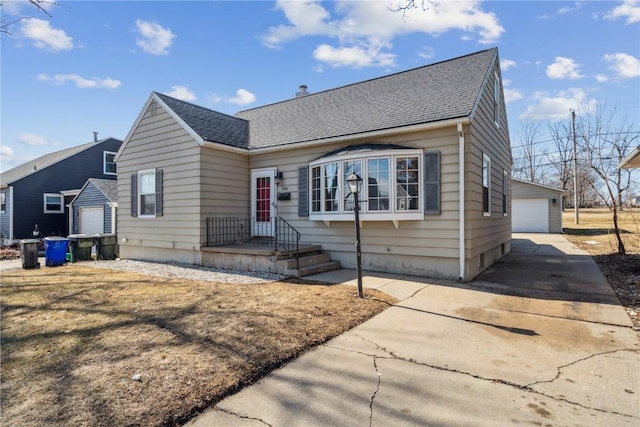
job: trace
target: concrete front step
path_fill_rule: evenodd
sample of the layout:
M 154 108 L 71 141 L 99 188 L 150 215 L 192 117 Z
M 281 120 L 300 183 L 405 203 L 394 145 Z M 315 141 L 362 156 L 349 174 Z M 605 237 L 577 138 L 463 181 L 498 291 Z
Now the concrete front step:
M 295 258 L 289 258 L 278 261 L 278 264 L 283 268 L 287 270 L 292 270 L 297 268 L 301 268 L 324 263 L 331 261 L 330 255 L 325 253 L 317 253 L 312 255 L 300 256 L 297 263 L 296 262 Z
M 290 274 L 291 274 L 297 277 L 302 277 L 310 275 L 328 271 L 337 270 L 341 268 L 340 262 L 336 261 L 331 261 L 323 263 L 304 267 L 297 270 L 290 270 Z

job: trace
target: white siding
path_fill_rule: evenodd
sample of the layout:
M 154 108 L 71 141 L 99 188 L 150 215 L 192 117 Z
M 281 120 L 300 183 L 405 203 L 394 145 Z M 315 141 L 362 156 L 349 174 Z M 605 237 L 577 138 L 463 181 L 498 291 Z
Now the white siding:
M 500 126 L 496 126 L 494 118 L 493 85 L 495 74 L 492 70 L 489 75 L 470 127 L 465 130 L 466 151 L 465 156 L 465 189 L 466 227 L 465 240 L 468 278 L 474 277 L 510 250 L 511 230 L 511 221 L 510 196 L 507 192 L 507 216 L 503 215 L 502 203 L 503 187 L 503 171 L 511 172 L 511 156 L 505 107 L 503 95 L 501 93 L 500 118 Z M 483 153 L 490 157 L 490 196 L 491 212 L 490 216 L 483 216 L 482 197 L 482 165 Z
M 363 268 L 369 270 L 456 278 L 458 274 L 458 171 L 457 132 L 454 126 L 450 128 L 395 136 L 379 141 L 363 140 L 356 143 L 393 143 L 426 151 L 441 151 L 441 215 L 424 215 L 424 220 L 400 221 L 397 229 L 392 221 L 362 221 L 361 238 Z M 332 144 L 301 149 L 251 155 L 250 164 L 251 169 L 273 167 L 284 173 L 278 191 L 291 193 L 291 200 L 278 201 L 278 213 L 302 233 L 303 243 L 321 244 L 324 251 L 330 252 L 333 259 L 339 260 L 346 267 L 355 268 L 354 245 L 354 223 L 350 221 L 334 221 L 327 226 L 323 221 L 312 221 L 307 217 L 298 217 L 298 167 L 303 166 L 329 152 L 346 146 L 346 144 Z
M 145 113 L 118 159 L 118 233 L 121 257 L 126 258 L 130 256 L 138 258 L 153 259 L 152 253 L 166 253 L 166 260 L 184 261 L 194 258 L 190 251 L 199 250 L 201 243 L 201 206 L 200 187 L 201 183 L 200 162 L 200 146 L 169 114 L 153 102 Z M 139 218 L 131 216 L 131 175 L 148 168 L 163 169 L 163 215 L 155 218 Z M 158 249 L 177 250 L 175 255 L 170 251 L 158 251 Z

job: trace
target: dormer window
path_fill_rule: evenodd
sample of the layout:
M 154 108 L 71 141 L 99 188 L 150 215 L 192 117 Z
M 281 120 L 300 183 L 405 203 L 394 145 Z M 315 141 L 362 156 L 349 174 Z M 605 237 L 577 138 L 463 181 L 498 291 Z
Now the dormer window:
M 103 173 L 106 175 L 117 175 L 117 171 L 115 157 L 117 153 L 105 151 L 103 154 Z

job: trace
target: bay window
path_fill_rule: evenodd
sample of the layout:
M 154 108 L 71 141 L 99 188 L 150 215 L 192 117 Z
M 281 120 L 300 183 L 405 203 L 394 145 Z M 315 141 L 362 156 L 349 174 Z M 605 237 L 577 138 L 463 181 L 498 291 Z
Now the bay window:
M 353 219 L 354 200 L 347 182 L 347 177 L 354 172 L 363 178 L 364 184 L 362 188 L 360 210 L 362 220 L 408 220 L 423 219 L 425 214 L 439 214 L 439 153 L 428 153 L 423 156 L 423 151 L 418 149 L 354 150 L 346 150 L 336 155 L 322 158 L 311 163 L 307 172 L 309 176 L 309 198 L 304 194 L 300 197 L 301 203 L 308 203 L 310 208 L 309 217 L 314 220 L 336 221 Z M 430 191 L 430 207 L 437 206 L 437 211 L 425 208 L 424 195 L 425 179 L 427 175 L 438 184 L 438 191 Z M 429 174 L 425 174 L 424 167 L 428 163 L 435 169 Z M 436 156 L 437 161 L 423 159 L 429 156 Z M 299 208 L 299 212 L 304 212 L 305 208 Z

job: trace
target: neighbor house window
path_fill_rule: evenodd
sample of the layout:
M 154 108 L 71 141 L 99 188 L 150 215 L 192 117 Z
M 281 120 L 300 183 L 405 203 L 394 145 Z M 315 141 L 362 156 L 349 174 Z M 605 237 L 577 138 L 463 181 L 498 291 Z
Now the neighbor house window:
M 64 213 L 64 200 L 63 195 L 59 194 L 49 193 L 44 193 L 44 213 Z
M 429 203 L 428 213 L 425 207 L 425 156 L 422 150 L 400 148 L 396 149 L 358 149 L 353 147 L 335 155 L 319 159 L 311 164 L 309 170 L 310 178 L 309 193 L 310 218 L 317 220 L 353 220 L 354 199 L 349 190 L 346 178 L 352 173 L 356 173 L 363 179 L 360 197 L 361 220 L 372 220 L 424 219 L 424 214 L 439 214 L 439 191 L 428 192 L 434 200 Z M 439 166 L 428 157 L 430 163 L 436 168 L 435 173 L 430 174 L 430 179 L 435 180 L 428 185 L 439 185 Z M 439 152 L 425 155 L 432 155 L 439 163 Z M 430 208 L 434 206 L 438 207 L 435 211 Z
M 494 74 L 494 88 L 493 93 L 494 115 L 494 122 L 497 127 L 500 127 L 500 78 L 497 70 Z
M 0 193 L 0 211 L 1 213 L 5 213 L 6 211 L 6 194 L 4 193 Z
M 162 216 L 163 212 L 163 171 L 154 169 L 140 171 L 131 176 L 131 216 L 153 218 L 157 216 Z
M 103 173 L 107 175 L 116 175 L 117 173 L 115 158 L 116 154 L 115 152 L 111 152 L 105 151 L 103 154 Z
M 485 154 L 483 154 L 482 173 L 482 193 L 483 215 L 486 216 L 490 216 L 491 210 L 490 211 L 491 206 L 490 199 L 491 196 L 490 191 L 491 176 L 490 165 L 490 158 Z
M 507 171 L 503 169 L 503 189 L 502 202 L 502 206 L 503 216 L 507 216 L 507 205 L 508 183 L 508 178 Z

